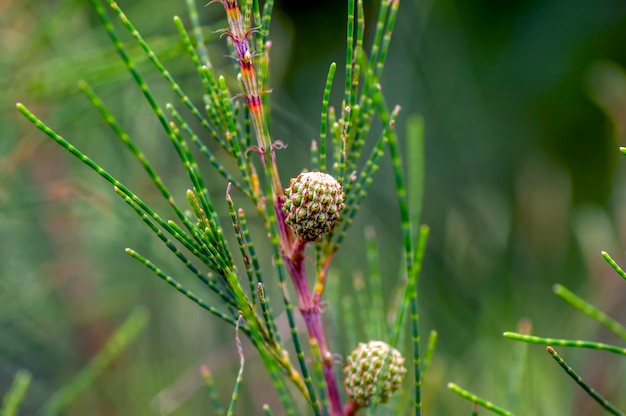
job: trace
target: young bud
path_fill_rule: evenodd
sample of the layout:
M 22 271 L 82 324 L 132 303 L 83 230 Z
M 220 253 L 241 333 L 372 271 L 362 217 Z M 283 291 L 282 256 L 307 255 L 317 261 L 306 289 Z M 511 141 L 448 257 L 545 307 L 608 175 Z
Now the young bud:
M 332 230 L 341 216 L 340 214 L 345 205 L 343 188 L 333 176 L 322 172 L 305 172 L 290 180 L 290 185 L 285 191 L 286 200 L 283 206 L 283 211 L 286 216 L 285 222 L 291 227 L 295 234 L 305 240 L 310 242 L 319 240 L 321 236 Z
M 346 364 L 343 370 L 345 388 L 349 398 L 358 407 L 369 407 L 375 398 L 375 404 L 387 402 L 395 391 L 399 389 L 407 369 L 404 366 L 404 359 L 400 352 L 381 341 L 370 341 L 366 344 L 360 343 L 347 358 Z

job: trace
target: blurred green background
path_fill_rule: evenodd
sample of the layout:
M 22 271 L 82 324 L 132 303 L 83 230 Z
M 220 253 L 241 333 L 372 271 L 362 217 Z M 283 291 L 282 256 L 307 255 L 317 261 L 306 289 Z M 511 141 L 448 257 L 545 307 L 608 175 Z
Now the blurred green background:
M 420 285 L 423 331 L 439 330 L 439 346 L 424 385 L 425 413 L 435 415 L 469 414 L 472 406 L 444 388 L 449 380 L 525 415 L 598 415 L 601 411 L 556 365 L 541 346 L 529 346 L 519 398 L 510 395 L 510 372 L 518 365 L 517 344 L 501 337 L 502 331 L 515 330 L 521 318 L 529 319 L 536 335 L 619 342 L 552 294 L 552 284 L 560 282 L 624 322 L 626 287 L 599 255 L 605 249 L 621 263 L 626 239 L 626 162 L 617 149 L 626 143 L 626 5 L 621 1 L 427 1 L 403 0 L 382 84 L 388 102 L 404 108 L 396 129 L 404 141 L 406 118 L 419 113 L 426 121 L 426 192 L 423 220 L 432 230 Z M 75 86 L 79 78 L 90 82 L 181 199 L 188 184 L 175 154 L 138 89 L 123 68 L 88 2 L 75 0 L 42 1 L 6 0 L 0 3 L 0 235 L 0 392 L 5 393 L 17 369 L 27 368 L 34 374 L 22 414 L 34 414 L 48 397 L 75 376 L 137 304 L 147 307 L 152 318 L 146 332 L 64 413 L 97 415 L 158 414 L 212 414 L 197 369 L 202 362 L 211 366 L 225 402 L 230 394 L 238 367 L 232 330 L 172 290 L 122 251 L 131 246 L 174 275 L 185 271 L 103 180 L 41 134 L 15 111 L 15 102 L 23 102 L 54 129 L 126 183 L 150 203 L 168 212 L 149 179 L 116 139 Z M 310 2 L 278 0 L 272 27 L 273 136 L 289 145 L 278 156 L 285 182 L 308 164 L 309 142 L 317 137 L 323 84 L 330 61 L 344 62 L 345 2 L 334 0 Z M 363 270 L 362 228 L 369 223 L 377 230 L 390 301 L 397 281 L 401 248 L 389 161 L 385 160 L 347 243 L 334 262 L 342 293 L 348 294 L 353 273 Z M 184 2 L 118 1 L 120 5 L 190 95 L 199 100 L 199 85 L 190 62 L 184 57 L 171 16 L 187 17 Z M 625 360 L 603 353 L 562 349 L 561 353 L 595 388 L 624 408 Z M 255 354 L 248 353 L 240 414 L 254 414 L 260 403 L 277 401 Z M 161 102 L 178 102 L 155 70 L 144 60 L 138 65 Z M 222 42 L 212 33 L 208 47 L 216 65 L 233 74 Z M 224 27 L 222 8 L 216 5 L 200 9 L 202 21 L 213 30 Z M 366 0 L 366 20 L 372 23 L 378 6 Z M 132 55 L 141 56 L 125 32 L 121 31 Z M 226 185 L 217 180 L 211 185 L 218 196 Z M 343 355 L 353 346 L 336 345 Z M 334 81 L 341 90 L 341 76 Z

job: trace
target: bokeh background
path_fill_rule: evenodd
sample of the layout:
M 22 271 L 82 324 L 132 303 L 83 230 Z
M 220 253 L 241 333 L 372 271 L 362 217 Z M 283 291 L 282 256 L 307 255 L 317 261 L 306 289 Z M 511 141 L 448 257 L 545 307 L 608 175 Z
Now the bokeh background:
M 396 128 L 404 141 L 407 117 L 420 114 L 426 122 L 426 189 L 423 221 L 432 228 L 420 285 L 422 329 L 439 331 L 439 345 L 424 385 L 425 412 L 432 415 L 470 414 L 472 407 L 444 387 L 451 380 L 523 415 L 597 415 L 601 411 L 558 367 L 539 345 L 528 348 L 519 397 L 510 395 L 511 373 L 520 364 L 517 344 L 500 336 L 526 318 L 537 335 L 620 342 L 552 294 L 552 285 L 562 283 L 624 323 L 626 287 L 599 255 L 605 249 L 623 264 L 626 241 L 626 161 L 617 148 L 626 144 L 626 4 L 617 0 L 488 1 L 403 0 L 382 84 L 388 102 L 404 108 Z M 167 208 L 143 171 L 115 138 L 75 86 L 80 78 L 91 83 L 180 198 L 188 185 L 174 153 L 147 104 L 118 59 L 88 2 L 75 0 L 37 1 L 3 0 L 0 7 L 0 390 L 4 394 L 17 370 L 25 367 L 34 374 L 22 414 L 35 414 L 48 397 L 76 375 L 138 304 L 148 309 L 151 319 L 146 331 L 66 410 L 65 414 L 211 414 L 206 391 L 201 387 L 198 366 L 206 362 L 214 372 L 224 401 L 228 401 L 238 367 L 232 331 L 174 291 L 125 254 L 124 247 L 133 247 L 173 274 L 184 271 L 104 181 L 31 126 L 15 111 L 15 102 L 23 102 L 51 126 L 163 211 Z M 307 165 L 310 141 L 317 137 L 322 90 L 329 63 L 343 63 L 346 2 L 334 0 L 310 2 L 278 0 L 272 28 L 273 135 L 289 145 L 278 155 L 285 181 Z M 363 271 L 363 226 L 374 226 L 380 245 L 388 299 L 397 283 L 401 248 L 392 177 L 387 159 L 334 268 L 342 295 L 350 294 L 352 275 Z M 199 84 L 179 42 L 171 16 L 186 16 L 184 2 L 118 1 L 121 6 L 191 96 L 199 100 Z M 625 408 L 623 392 L 626 360 L 606 353 L 563 349 L 559 352 L 598 390 Z M 249 353 L 238 414 L 257 414 L 259 403 L 276 401 L 260 363 Z M 144 59 L 138 65 L 161 102 L 176 100 L 161 78 Z M 200 9 L 208 31 L 224 27 L 222 9 L 216 5 Z M 211 34 L 209 48 L 216 65 L 231 71 L 222 40 Z M 372 23 L 377 9 L 374 1 L 366 1 L 366 18 Z M 211 183 L 216 195 L 223 193 L 223 182 Z M 124 33 L 131 52 L 140 57 L 138 50 Z M 337 345 L 342 354 L 352 346 Z

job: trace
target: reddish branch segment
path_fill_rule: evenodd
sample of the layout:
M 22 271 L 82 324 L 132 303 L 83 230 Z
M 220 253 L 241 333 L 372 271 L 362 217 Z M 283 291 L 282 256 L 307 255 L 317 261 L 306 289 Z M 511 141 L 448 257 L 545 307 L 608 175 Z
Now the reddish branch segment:
M 307 329 L 310 338 L 316 340 L 321 352 L 322 357 L 323 371 L 327 387 L 327 392 L 330 405 L 330 416 L 340 416 L 343 412 L 343 408 L 336 378 L 333 369 L 332 355 L 328 348 L 323 330 L 321 315 L 320 299 L 316 296 L 314 297 L 308 283 L 304 262 L 304 252 L 307 242 L 297 236 L 290 254 L 285 255 L 285 261 L 290 274 L 291 275 L 299 302 L 299 309 L 304 319 Z
M 239 78 L 243 86 L 244 92 L 244 98 L 252 117 L 258 140 L 258 146 L 263 156 L 270 146 L 270 140 L 265 121 L 265 116 L 253 61 L 253 54 L 250 49 L 249 40 L 250 31 L 244 27 L 243 17 L 236 1 L 232 0 L 214 0 L 214 2 L 221 2 L 225 9 L 229 26 L 224 32 L 232 40 L 236 56 L 240 69 Z
M 229 26 L 224 32 L 232 41 L 240 71 L 238 77 L 243 89 L 243 96 L 250 113 L 253 126 L 257 136 L 257 144 L 256 148 L 268 173 L 268 179 L 272 185 L 273 199 L 275 208 L 282 194 L 282 188 L 276 165 L 274 153 L 274 145 L 271 140 L 268 125 L 264 112 L 264 108 L 253 59 L 255 54 L 250 50 L 249 36 L 252 31 L 245 27 L 245 22 L 236 0 L 213 0 L 212 2 L 221 2 L 225 9 Z
M 333 370 L 332 355 L 328 348 L 322 326 L 320 302 L 321 289 L 317 288 L 315 297 L 310 289 L 304 265 L 304 251 L 307 243 L 299 237 L 295 237 L 285 223 L 285 216 L 282 210 L 284 196 L 275 161 L 274 149 L 282 145 L 280 142 L 272 143 L 264 112 L 264 108 L 253 59 L 254 55 L 250 48 L 249 41 L 250 29 L 245 27 L 245 22 L 236 0 L 214 0 L 210 3 L 218 2 L 224 6 L 229 26 L 224 32 L 232 41 L 240 70 L 239 79 L 243 88 L 243 96 L 250 113 L 258 142 L 257 149 L 266 167 L 267 178 L 272 184 L 272 201 L 279 229 L 281 251 L 299 299 L 299 308 L 306 324 L 309 338 L 316 341 L 319 346 L 323 362 L 323 370 L 327 388 L 327 394 L 330 404 L 330 416 L 341 416 L 343 412 L 338 383 Z

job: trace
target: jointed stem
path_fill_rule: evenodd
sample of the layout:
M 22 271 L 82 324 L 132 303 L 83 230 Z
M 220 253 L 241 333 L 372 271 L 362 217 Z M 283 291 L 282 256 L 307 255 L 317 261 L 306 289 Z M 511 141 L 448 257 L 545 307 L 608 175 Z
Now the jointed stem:
M 326 342 L 321 319 L 320 296 L 314 297 L 309 287 L 304 266 L 304 250 L 307 243 L 298 238 L 294 241 L 291 231 L 285 224 L 282 210 L 283 200 L 283 193 L 274 152 L 275 148 L 280 148 L 281 142 L 272 143 L 268 121 L 265 111 L 265 101 L 260 97 L 262 93 L 249 43 L 250 27 L 249 15 L 250 9 L 242 14 L 236 0 L 215 0 L 224 6 L 230 28 L 225 31 L 231 40 L 239 67 L 239 79 L 243 94 L 257 138 L 257 146 L 253 149 L 258 152 L 264 166 L 267 192 L 267 197 L 271 199 L 271 207 L 268 207 L 268 217 L 273 211 L 276 228 L 272 224 L 269 229 L 270 234 L 276 236 L 283 259 L 292 278 L 299 301 L 299 308 L 305 321 L 310 339 L 318 345 L 322 357 L 324 378 L 326 382 L 327 394 L 330 404 L 330 416 L 338 416 L 342 415 L 342 405 L 336 380 L 333 372 L 331 356 Z M 312 397 L 313 406 L 319 405 Z
M 326 384 L 331 416 L 340 416 L 343 412 L 343 408 L 336 378 L 332 366 L 332 355 L 329 351 L 322 325 L 321 317 L 320 296 L 315 296 L 311 291 L 308 283 L 304 261 L 304 252 L 307 243 L 299 237 L 297 237 L 290 253 L 285 253 L 285 262 L 292 278 L 299 301 L 299 309 L 304 319 L 311 342 L 314 342 L 319 348 L 322 360 L 324 377 Z

